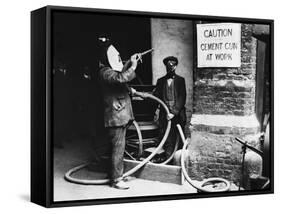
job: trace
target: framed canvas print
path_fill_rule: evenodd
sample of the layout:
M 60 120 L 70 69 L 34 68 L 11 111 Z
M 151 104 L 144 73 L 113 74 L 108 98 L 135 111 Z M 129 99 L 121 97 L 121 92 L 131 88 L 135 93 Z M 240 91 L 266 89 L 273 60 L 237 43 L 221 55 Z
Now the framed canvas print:
M 31 12 L 31 201 L 46 207 L 182 199 L 190 198 L 273 193 L 273 119 L 273 20 L 160 13 L 48 6 Z

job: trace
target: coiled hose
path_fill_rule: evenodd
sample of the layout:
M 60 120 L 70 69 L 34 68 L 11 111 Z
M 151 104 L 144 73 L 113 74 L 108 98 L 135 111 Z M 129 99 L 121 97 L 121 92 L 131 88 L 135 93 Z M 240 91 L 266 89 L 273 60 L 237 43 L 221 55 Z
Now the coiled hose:
M 187 148 L 189 141 L 188 139 L 185 139 L 182 129 L 180 125 L 177 125 L 178 130 L 180 134 L 181 138 L 183 142 L 183 147 L 181 153 L 181 164 L 182 172 L 185 178 L 188 182 L 188 183 L 199 191 L 202 192 L 224 192 L 229 191 L 230 187 L 230 182 L 225 179 L 217 177 L 209 178 L 205 180 L 199 185 L 194 183 L 192 179 L 189 176 L 186 169 L 185 164 L 185 151 L 188 151 Z M 221 182 L 225 184 L 225 187 L 221 189 L 209 189 L 203 188 L 209 183 L 218 183 Z
M 140 157 L 143 152 L 143 140 L 141 130 L 137 122 L 135 121 L 133 121 L 133 125 L 134 125 L 137 132 L 138 137 L 139 147 L 138 156 Z M 170 162 L 173 158 L 175 154 L 178 149 L 179 142 L 180 138 L 178 134 L 176 140 L 176 141 L 174 149 L 172 153 L 167 159 L 162 162 L 158 163 L 154 163 L 154 164 L 158 164 L 165 165 Z M 126 153 L 132 160 L 136 160 L 136 159 L 126 152 Z
M 97 179 L 93 180 L 85 179 L 80 179 L 72 177 L 71 175 L 75 172 L 85 167 L 91 163 L 85 163 L 83 164 L 73 168 L 66 172 L 66 173 L 64 177 L 67 181 L 74 183 L 86 185 L 95 185 L 106 184 L 110 182 L 110 180 L 108 179 Z M 125 173 L 123 174 L 122 178 L 128 177 L 129 176 L 133 174 L 141 168 L 151 160 L 159 151 L 163 146 L 166 141 L 170 131 L 171 127 L 171 120 L 168 120 L 167 126 L 165 132 L 165 133 L 160 143 L 154 151 L 145 159 L 136 166 Z M 164 109 L 167 115 L 170 113 L 169 110 L 162 100 L 150 94 L 147 94 L 146 97 L 150 99 L 154 100 L 160 104 Z

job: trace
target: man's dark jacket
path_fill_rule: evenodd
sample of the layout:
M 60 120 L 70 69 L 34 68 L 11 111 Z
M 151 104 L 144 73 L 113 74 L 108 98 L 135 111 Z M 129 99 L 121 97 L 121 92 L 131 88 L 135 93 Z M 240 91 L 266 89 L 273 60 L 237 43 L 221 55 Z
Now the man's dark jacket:
M 170 112 L 175 115 L 175 118 L 180 125 L 184 126 L 186 121 L 185 103 L 186 101 L 186 91 L 185 80 L 184 78 L 180 76 L 175 74 L 173 78 L 174 78 L 174 87 L 175 93 L 174 91 L 175 98 L 175 102 L 174 106 L 170 109 Z M 166 93 L 167 81 L 168 77 L 167 75 L 157 80 L 156 88 L 154 92 L 154 95 L 161 99 L 164 103 L 167 102 L 165 94 Z M 160 113 L 159 118 L 161 124 L 165 119 L 166 121 L 166 114 L 163 109 L 160 109 Z
M 99 71 L 99 77 L 103 95 L 104 113 L 104 123 L 105 127 L 111 127 L 124 126 L 130 121 L 134 119 L 132 108 L 130 95 L 131 91 L 127 84 L 130 81 L 135 78 L 136 75 L 134 69 L 130 66 L 131 62 L 129 60 L 124 66 L 122 71 L 120 72 L 114 70 L 108 66 L 102 66 Z

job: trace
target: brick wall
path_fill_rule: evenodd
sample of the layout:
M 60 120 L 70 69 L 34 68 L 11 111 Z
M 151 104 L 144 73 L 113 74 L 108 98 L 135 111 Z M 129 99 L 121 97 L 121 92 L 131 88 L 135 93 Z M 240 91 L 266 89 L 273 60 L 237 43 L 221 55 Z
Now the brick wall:
M 195 71 L 195 78 L 194 101 L 193 112 L 201 114 L 213 114 L 236 115 L 250 115 L 254 113 L 255 91 L 255 82 L 256 60 L 256 40 L 252 36 L 253 25 L 242 24 L 241 29 L 241 68 L 197 68 Z
M 204 132 L 196 132 L 192 134 L 192 141 L 197 143 L 192 143 L 189 147 L 189 151 L 188 170 L 190 177 L 197 180 L 201 180 L 205 178 L 214 177 L 222 177 L 231 181 L 240 181 L 241 163 L 241 159 L 242 157 L 240 153 L 241 149 L 239 144 L 235 143 L 231 135 L 218 135 L 210 133 Z
M 258 148 L 259 124 L 255 115 L 256 62 L 256 39 L 252 37 L 253 25 L 245 24 L 241 24 L 241 68 L 196 68 L 194 71 L 194 90 L 193 113 L 191 121 L 191 143 L 189 147 L 189 153 L 188 170 L 190 175 L 193 179 L 200 180 L 211 177 L 223 177 L 238 185 L 240 181 L 242 156 L 241 151 L 241 145 L 235 141 L 235 137 L 239 137 L 250 142 Z

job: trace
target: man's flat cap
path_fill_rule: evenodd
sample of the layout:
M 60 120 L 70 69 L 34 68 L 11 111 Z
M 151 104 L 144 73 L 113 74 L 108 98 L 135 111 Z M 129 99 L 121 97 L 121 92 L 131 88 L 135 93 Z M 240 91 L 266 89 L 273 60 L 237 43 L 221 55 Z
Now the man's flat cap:
M 163 63 L 166 65 L 168 61 L 175 61 L 177 66 L 178 62 L 178 59 L 176 57 L 172 56 L 169 56 L 163 59 Z

